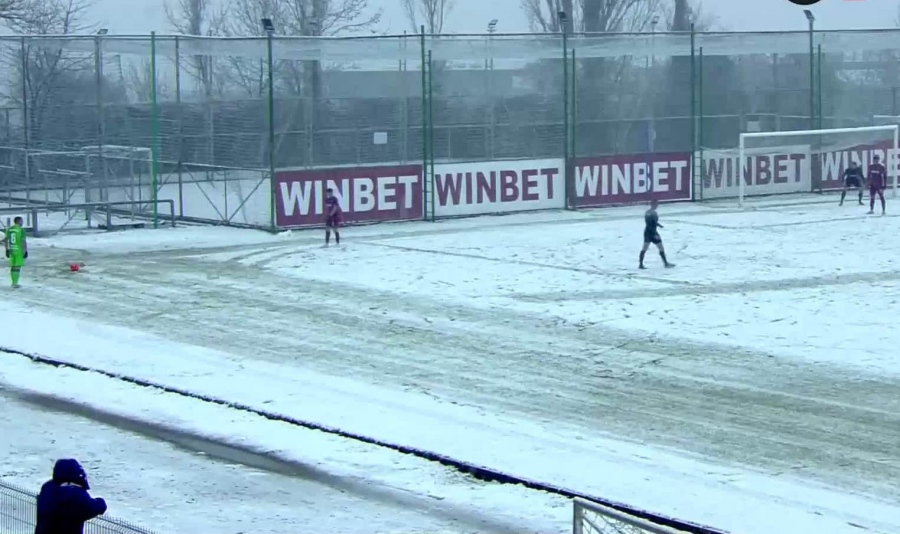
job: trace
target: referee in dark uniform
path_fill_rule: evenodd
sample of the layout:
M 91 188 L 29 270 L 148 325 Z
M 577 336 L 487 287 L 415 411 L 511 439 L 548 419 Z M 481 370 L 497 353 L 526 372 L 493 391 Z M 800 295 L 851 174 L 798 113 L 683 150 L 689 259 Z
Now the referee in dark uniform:
M 658 200 L 651 200 L 650 209 L 646 212 L 644 217 L 645 223 L 643 245 L 640 253 L 639 266 L 640 269 L 646 269 L 644 262 L 645 255 L 651 244 L 655 244 L 658 249 L 661 258 L 666 268 L 674 267 L 674 264 L 669 263 L 667 259 L 661 237 L 657 230 L 664 227 L 659 222 L 659 217 L 657 212 Z

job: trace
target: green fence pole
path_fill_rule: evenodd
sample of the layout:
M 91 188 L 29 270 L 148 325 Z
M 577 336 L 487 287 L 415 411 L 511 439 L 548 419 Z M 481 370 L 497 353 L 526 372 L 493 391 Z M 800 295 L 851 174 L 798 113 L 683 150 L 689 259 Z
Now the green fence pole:
M 430 138 L 432 142 L 430 158 L 430 180 L 428 183 L 429 196 L 431 209 L 430 212 L 430 220 L 435 221 L 435 162 L 433 142 L 433 134 Z M 429 90 L 428 107 L 428 121 L 432 128 L 434 123 L 433 72 L 433 66 L 432 51 L 428 50 L 428 86 Z
M 697 200 L 698 194 L 701 201 L 703 197 L 702 182 L 696 174 L 697 166 L 696 154 L 697 150 L 696 127 L 696 88 L 695 84 L 696 78 L 696 62 L 694 26 L 692 22 L 690 30 L 690 80 L 689 84 L 690 106 L 690 121 L 689 134 L 691 138 L 690 146 L 691 148 L 691 179 L 696 186 L 692 188 L 694 200 Z
M 429 166 L 429 147 L 430 127 L 428 119 L 429 101 L 428 74 L 427 70 L 430 66 L 426 56 L 425 26 L 421 24 L 420 29 L 421 80 L 422 88 L 422 141 L 423 145 L 422 162 L 422 178 L 423 182 L 422 187 L 423 218 L 427 218 L 427 194 L 428 188 L 426 183 Z
M 270 29 L 267 33 L 267 82 L 268 86 L 267 97 L 268 104 L 267 108 L 268 132 L 268 168 L 270 175 L 270 226 L 273 231 L 276 230 L 276 178 L 275 145 L 276 141 L 275 130 L 275 111 L 274 72 L 273 33 Z
M 811 129 L 815 129 L 815 58 L 813 22 L 809 21 L 809 61 L 810 65 L 809 72 L 809 102 L 810 124 Z
M 26 199 L 30 200 L 31 183 L 30 158 L 29 156 L 31 147 L 30 141 L 31 137 L 31 124 L 32 120 L 31 111 L 29 103 L 29 93 L 28 89 L 29 73 L 28 59 L 29 49 L 26 44 L 26 36 L 21 37 L 21 70 L 22 80 L 21 95 L 23 107 L 23 121 L 24 125 L 23 130 L 24 166 L 26 189 Z
M 698 76 L 697 83 L 698 95 L 697 93 L 698 105 L 697 111 L 698 115 L 697 126 L 697 144 L 699 151 L 699 163 L 700 175 L 698 180 L 701 185 L 701 200 L 703 200 L 703 190 L 702 186 L 703 182 L 705 168 L 704 155 L 704 121 L 705 117 L 704 110 L 704 86 L 703 47 L 701 46 L 698 51 L 697 64 Z M 743 162 L 738 162 L 738 169 L 736 172 L 739 180 L 743 179 Z
M 178 119 L 178 125 L 177 144 L 178 148 L 177 161 L 177 169 L 179 213 L 179 217 L 183 219 L 184 215 L 183 175 L 184 145 L 184 115 L 182 103 L 181 75 L 180 60 L 180 40 L 177 35 L 174 42 L 175 84 L 175 90 L 176 108 Z
M 576 51 L 574 48 L 572 51 L 571 76 L 571 92 L 572 96 L 571 109 L 571 147 L 570 151 L 572 158 L 577 158 L 577 103 L 576 89 L 577 73 Z
M 159 112 L 157 98 L 158 83 L 157 76 L 156 45 L 157 45 L 155 32 L 151 32 L 151 59 L 150 63 L 151 77 L 151 106 L 152 110 L 151 115 L 152 120 L 151 163 L 151 195 L 153 206 L 153 228 L 159 228 L 158 211 L 158 182 L 159 160 Z
M 565 192 L 565 209 L 573 209 L 576 207 L 572 196 L 570 183 L 572 180 L 570 174 L 570 165 L 571 159 L 570 148 L 570 114 L 569 87 L 570 89 L 569 74 L 567 31 L 565 23 L 566 22 L 562 21 L 562 48 L 563 70 L 564 128 L 564 174 Z
M 822 78 L 823 56 L 822 46 L 820 43 L 817 47 L 817 56 L 818 58 L 817 65 L 817 122 L 819 130 L 823 128 L 823 101 Z M 831 128 L 837 128 L 842 127 L 839 125 L 832 125 Z

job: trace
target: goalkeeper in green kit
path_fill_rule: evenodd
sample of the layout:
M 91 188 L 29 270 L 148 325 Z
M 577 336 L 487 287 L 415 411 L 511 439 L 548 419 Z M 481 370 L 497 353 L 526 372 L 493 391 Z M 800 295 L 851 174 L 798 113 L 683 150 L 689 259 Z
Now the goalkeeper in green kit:
M 5 244 L 5 252 L 6 256 L 9 260 L 12 287 L 18 288 L 21 270 L 28 255 L 28 251 L 25 231 L 22 227 L 23 221 L 22 217 L 15 217 L 12 225 L 5 230 L 5 234 L 2 240 Z

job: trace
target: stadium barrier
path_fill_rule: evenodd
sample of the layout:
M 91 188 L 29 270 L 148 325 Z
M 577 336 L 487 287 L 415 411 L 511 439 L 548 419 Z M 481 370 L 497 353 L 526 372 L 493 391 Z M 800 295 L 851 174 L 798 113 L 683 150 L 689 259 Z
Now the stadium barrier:
M 271 229 L 304 226 L 320 208 L 319 183 L 331 181 L 347 200 L 348 222 L 425 219 L 562 207 L 579 208 L 634 202 L 651 184 L 678 198 L 707 199 L 735 195 L 732 165 L 740 133 L 850 128 L 900 120 L 900 82 L 896 70 L 895 45 L 900 29 L 791 32 L 710 32 L 684 26 L 683 31 L 617 33 L 586 26 L 565 33 L 460 35 L 308 36 L 58 35 L 1 36 L 0 49 L 10 58 L 9 93 L 22 96 L 0 108 L 0 193 L 63 191 L 67 202 L 158 198 L 176 200 L 179 219 Z M 298 209 L 278 214 L 276 196 L 298 199 Z M 863 83 L 856 74 L 863 70 L 874 74 Z M 653 168 L 650 183 L 642 167 Z M 632 27 L 648 28 L 649 19 Z
M 20 487 L 0 481 L 0 531 L 4 534 L 34 534 L 36 520 L 36 494 Z M 86 523 L 84 530 L 85 534 L 156 534 L 152 530 L 112 517 L 102 516 Z
M 95 223 L 95 216 L 99 216 L 101 222 L 96 224 L 99 229 L 110 231 L 125 228 L 143 227 L 147 224 L 158 226 L 166 223 L 172 227 L 176 225 L 175 207 L 173 200 L 104 202 L 72 204 L 60 203 L 45 203 L 36 201 L 26 202 L 14 199 L 4 199 L 11 207 L 0 207 L 0 217 L 8 219 L 3 226 L 8 226 L 10 220 L 16 216 L 22 216 L 25 226 L 32 235 L 43 237 L 54 234 L 67 228 L 74 229 L 92 228 Z M 168 217 L 161 223 L 158 211 L 160 204 L 168 207 Z M 146 206 L 157 206 L 151 212 Z M 77 216 L 83 214 L 83 219 Z

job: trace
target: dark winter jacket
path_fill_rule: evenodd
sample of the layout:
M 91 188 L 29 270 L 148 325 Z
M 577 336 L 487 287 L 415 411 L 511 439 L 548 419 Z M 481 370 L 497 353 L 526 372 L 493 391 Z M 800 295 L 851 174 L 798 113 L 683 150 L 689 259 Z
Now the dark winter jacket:
M 63 459 L 57 461 L 54 467 L 52 479 L 44 484 L 37 499 L 37 522 L 34 534 L 83 534 L 84 522 L 106 513 L 107 505 L 103 499 L 94 499 L 88 494 L 89 486 L 86 474 L 81 465 L 75 459 Z

